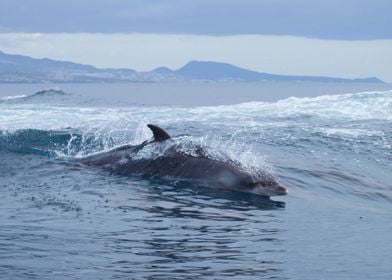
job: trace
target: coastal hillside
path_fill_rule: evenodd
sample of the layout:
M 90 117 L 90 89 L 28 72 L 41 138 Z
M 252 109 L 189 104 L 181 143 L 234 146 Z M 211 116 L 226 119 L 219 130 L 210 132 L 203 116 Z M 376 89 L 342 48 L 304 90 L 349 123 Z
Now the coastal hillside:
M 227 63 L 208 61 L 192 61 L 177 70 L 173 70 L 165 67 L 160 67 L 148 72 L 138 72 L 132 69 L 127 69 L 97 68 L 93 66 L 64 61 L 61 61 L 45 58 L 38 59 L 20 55 L 8 54 L 0 52 L 0 83 L 45 83 L 49 82 L 70 83 L 82 82 L 80 83 L 103 82 L 111 83 L 122 82 L 175 82 L 198 81 L 229 82 L 233 81 L 246 82 L 271 81 L 278 82 L 310 82 L 333 83 L 383 83 L 383 81 L 375 77 L 351 79 L 332 77 L 289 75 L 281 75 L 257 72 L 241 68 Z

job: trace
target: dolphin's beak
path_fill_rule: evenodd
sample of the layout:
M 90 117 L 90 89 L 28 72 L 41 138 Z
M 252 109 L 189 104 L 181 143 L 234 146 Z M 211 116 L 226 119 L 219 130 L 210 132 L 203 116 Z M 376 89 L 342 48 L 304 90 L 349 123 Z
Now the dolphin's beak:
M 284 187 L 279 185 L 278 187 L 277 185 L 277 192 L 278 194 L 276 195 L 287 195 L 288 193 L 288 192 L 287 188 Z
M 260 185 L 251 191 L 250 192 L 255 194 L 267 196 L 278 196 L 287 195 L 288 191 L 287 188 L 284 187 L 279 185 L 271 186 L 264 186 Z

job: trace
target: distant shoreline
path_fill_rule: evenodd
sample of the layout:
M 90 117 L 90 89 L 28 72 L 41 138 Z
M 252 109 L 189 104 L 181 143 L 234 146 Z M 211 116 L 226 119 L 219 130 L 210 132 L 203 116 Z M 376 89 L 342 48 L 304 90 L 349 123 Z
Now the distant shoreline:
M 56 89 L 69 93 L 76 94 L 82 99 L 93 99 L 97 100 L 96 105 L 100 106 L 100 100 L 108 101 L 107 96 L 113 96 L 113 100 L 120 100 L 123 102 L 112 104 L 114 106 L 159 106 L 163 105 L 192 107 L 195 106 L 206 106 L 229 105 L 248 102 L 274 102 L 291 97 L 295 97 L 302 98 L 307 97 L 311 98 L 323 95 L 331 95 L 362 92 L 369 91 L 385 91 L 392 90 L 392 84 L 370 84 L 334 83 L 294 82 L 250 82 L 236 83 L 233 82 L 229 83 L 63 83 L 33 84 L 18 83 L 0 84 L 0 98 L 8 96 L 26 95 L 30 95 L 43 90 Z
M 60 61 L 46 58 L 44 59 L 38 59 L 27 56 L 6 54 L 0 51 L 0 83 L 98 83 L 102 82 L 111 83 L 134 82 L 134 83 L 145 82 L 214 82 L 306 82 L 325 83 L 382 84 L 385 82 L 376 77 L 348 78 L 324 76 L 293 75 L 275 74 L 255 71 L 239 67 L 228 63 L 212 61 L 190 61 L 182 67 L 175 70 L 164 67 L 159 67 L 151 71 L 144 72 L 127 69 L 98 68 L 91 65 L 87 65 L 66 61 Z

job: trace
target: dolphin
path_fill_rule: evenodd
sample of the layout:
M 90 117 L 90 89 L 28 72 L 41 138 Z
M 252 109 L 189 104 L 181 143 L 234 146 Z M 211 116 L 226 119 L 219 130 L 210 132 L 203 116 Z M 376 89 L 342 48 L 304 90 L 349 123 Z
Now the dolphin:
M 88 166 L 101 168 L 115 174 L 124 175 L 139 175 L 149 177 L 192 182 L 205 186 L 228 190 L 250 193 L 263 196 L 270 196 L 287 195 L 287 188 L 280 186 L 276 178 L 267 172 L 260 169 L 255 171 L 249 172 L 238 163 L 230 159 L 224 160 L 215 159 L 209 155 L 202 147 L 198 147 L 193 153 L 188 153 L 183 150 L 181 145 L 175 144 L 170 135 L 164 129 L 152 124 L 147 124 L 148 128 L 152 131 L 153 135 L 152 140 L 148 140 L 138 145 L 126 145 L 115 148 L 109 151 L 88 156 L 80 160 L 81 163 Z

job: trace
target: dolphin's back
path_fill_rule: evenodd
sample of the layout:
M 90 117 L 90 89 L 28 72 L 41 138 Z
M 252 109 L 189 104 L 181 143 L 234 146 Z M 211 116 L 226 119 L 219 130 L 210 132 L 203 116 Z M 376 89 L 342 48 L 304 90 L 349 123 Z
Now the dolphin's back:
M 174 153 L 174 154 L 162 156 L 151 160 L 141 160 L 131 161 L 122 165 L 118 166 L 111 170 L 114 173 L 123 175 L 136 174 L 146 175 L 154 177 L 182 179 L 187 180 L 196 181 L 200 183 L 212 184 L 224 187 L 238 187 L 240 184 L 245 186 L 244 182 L 251 183 L 252 179 L 249 175 L 231 164 L 215 160 L 205 157 L 197 157 L 182 153 Z
M 122 175 L 141 175 L 154 177 L 182 179 L 214 184 L 224 187 L 237 186 L 246 182 L 252 183 L 252 179 L 250 175 L 240 169 L 232 163 L 215 160 L 202 155 L 198 156 L 194 156 L 179 152 L 174 151 L 154 158 L 147 158 L 135 159 L 131 157 L 141 148 L 137 146 L 124 146 L 108 152 L 91 156 L 81 160 L 85 165 L 100 167 L 109 171 L 112 173 Z

